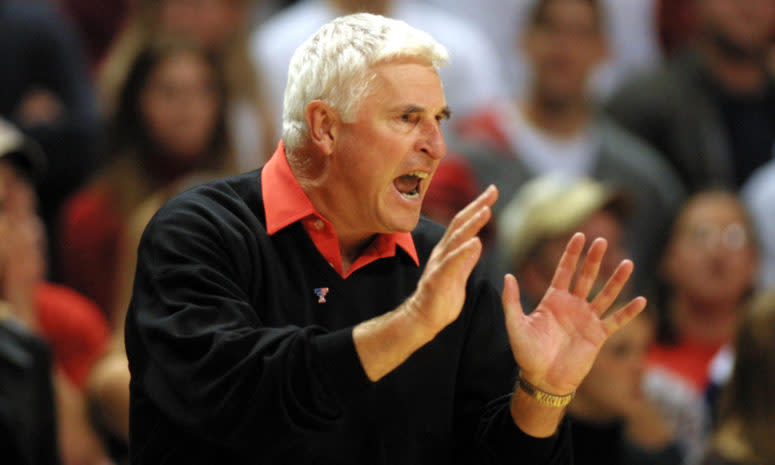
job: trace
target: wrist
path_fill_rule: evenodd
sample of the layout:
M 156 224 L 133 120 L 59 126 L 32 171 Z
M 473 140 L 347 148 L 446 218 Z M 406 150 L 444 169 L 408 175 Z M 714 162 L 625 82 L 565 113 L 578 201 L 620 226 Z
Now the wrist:
M 410 329 L 416 339 L 424 343 L 431 342 L 436 336 L 445 326 L 438 324 L 428 317 L 427 313 L 423 311 L 423 305 L 417 297 L 413 295 L 402 304 L 396 311 L 398 315 Z
M 352 336 L 356 351 L 367 376 L 374 383 L 392 371 L 407 359 L 413 353 L 434 338 L 423 326 L 419 325 L 411 313 L 405 310 L 402 306 L 392 311 L 357 325 L 353 328 Z
M 526 434 L 538 438 L 545 438 L 554 435 L 565 413 L 565 407 L 557 407 L 541 403 L 517 385 L 511 399 L 510 412 L 515 425 Z
M 564 393 L 556 393 L 552 390 L 546 390 L 538 386 L 526 378 L 520 369 L 515 390 L 521 391 L 536 402 L 544 406 L 562 408 L 566 407 L 572 400 L 577 392 L 574 390 Z

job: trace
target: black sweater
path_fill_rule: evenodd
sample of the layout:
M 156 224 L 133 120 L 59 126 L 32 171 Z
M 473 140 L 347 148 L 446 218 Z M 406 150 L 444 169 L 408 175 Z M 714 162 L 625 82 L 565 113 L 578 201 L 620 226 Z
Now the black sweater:
M 134 464 L 186 463 L 334 464 L 569 463 L 570 438 L 565 424 L 556 436 L 539 441 L 516 429 L 507 406 L 515 378 L 515 366 L 506 337 L 499 297 L 477 271 L 468 282 L 466 303 L 460 317 L 395 370 L 375 384 L 368 380 L 357 356 L 351 333 L 354 325 L 394 309 L 413 292 L 434 244 L 444 230 L 424 218 L 412 234 L 422 266 L 418 267 L 400 248 L 395 257 L 379 259 L 343 279 L 321 256 L 299 222 L 270 236 L 266 233 L 259 172 L 253 172 L 201 186 L 172 199 L 151 221 L 141 241 L 133 296 L 126 323 L 126 344 L 132 376 L 130 454 Z M 321 304 L 315 289 L 330 288 Z

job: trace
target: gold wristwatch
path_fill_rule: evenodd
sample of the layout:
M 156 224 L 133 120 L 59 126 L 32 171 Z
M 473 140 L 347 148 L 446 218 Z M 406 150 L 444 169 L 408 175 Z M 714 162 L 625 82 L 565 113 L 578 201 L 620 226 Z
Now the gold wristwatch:
M 541 404 L 557 407 L 564 407 L 568 405 L 575 396 L 575 391 L 566 395 L 556 395 L 545 392 L 539 389 L 524 379 L 520 372 L 517 383 L 517 385 L 521 390 Z

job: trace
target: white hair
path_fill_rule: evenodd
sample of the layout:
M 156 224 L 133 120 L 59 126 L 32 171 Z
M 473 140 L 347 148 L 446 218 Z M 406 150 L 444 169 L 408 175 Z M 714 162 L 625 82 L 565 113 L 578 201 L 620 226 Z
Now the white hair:
M 309 133 L 305 118 L 306 107 L 312 100 L 321 100 L 332 106 L 346 122 L 354 121 L 361 101 L 367 96 L 376 75 L 372 69 L 376 64 L 396 59 L 407 59 L 425 62 L 437 69 L 448 62 L 447 50 L 429 35 L 401 21 L 367 13 L 358 13 L 337 18 L 326 24 L 297 48 L 290 61 L 288 76 L 284 97 L 282 136 L 286 149 L 290 152 L 302 145 Z

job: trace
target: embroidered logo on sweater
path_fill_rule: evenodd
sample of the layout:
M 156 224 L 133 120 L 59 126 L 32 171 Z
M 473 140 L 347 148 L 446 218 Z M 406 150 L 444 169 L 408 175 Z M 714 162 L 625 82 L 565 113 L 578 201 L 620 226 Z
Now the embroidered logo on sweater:
M 321 288 L 315 288 L 314 291 L 315 294 L 318 298 L 318 303 L 326 303 L 326 298 L 325 298 L 329 291 L 329 287 L 323 287 Z

